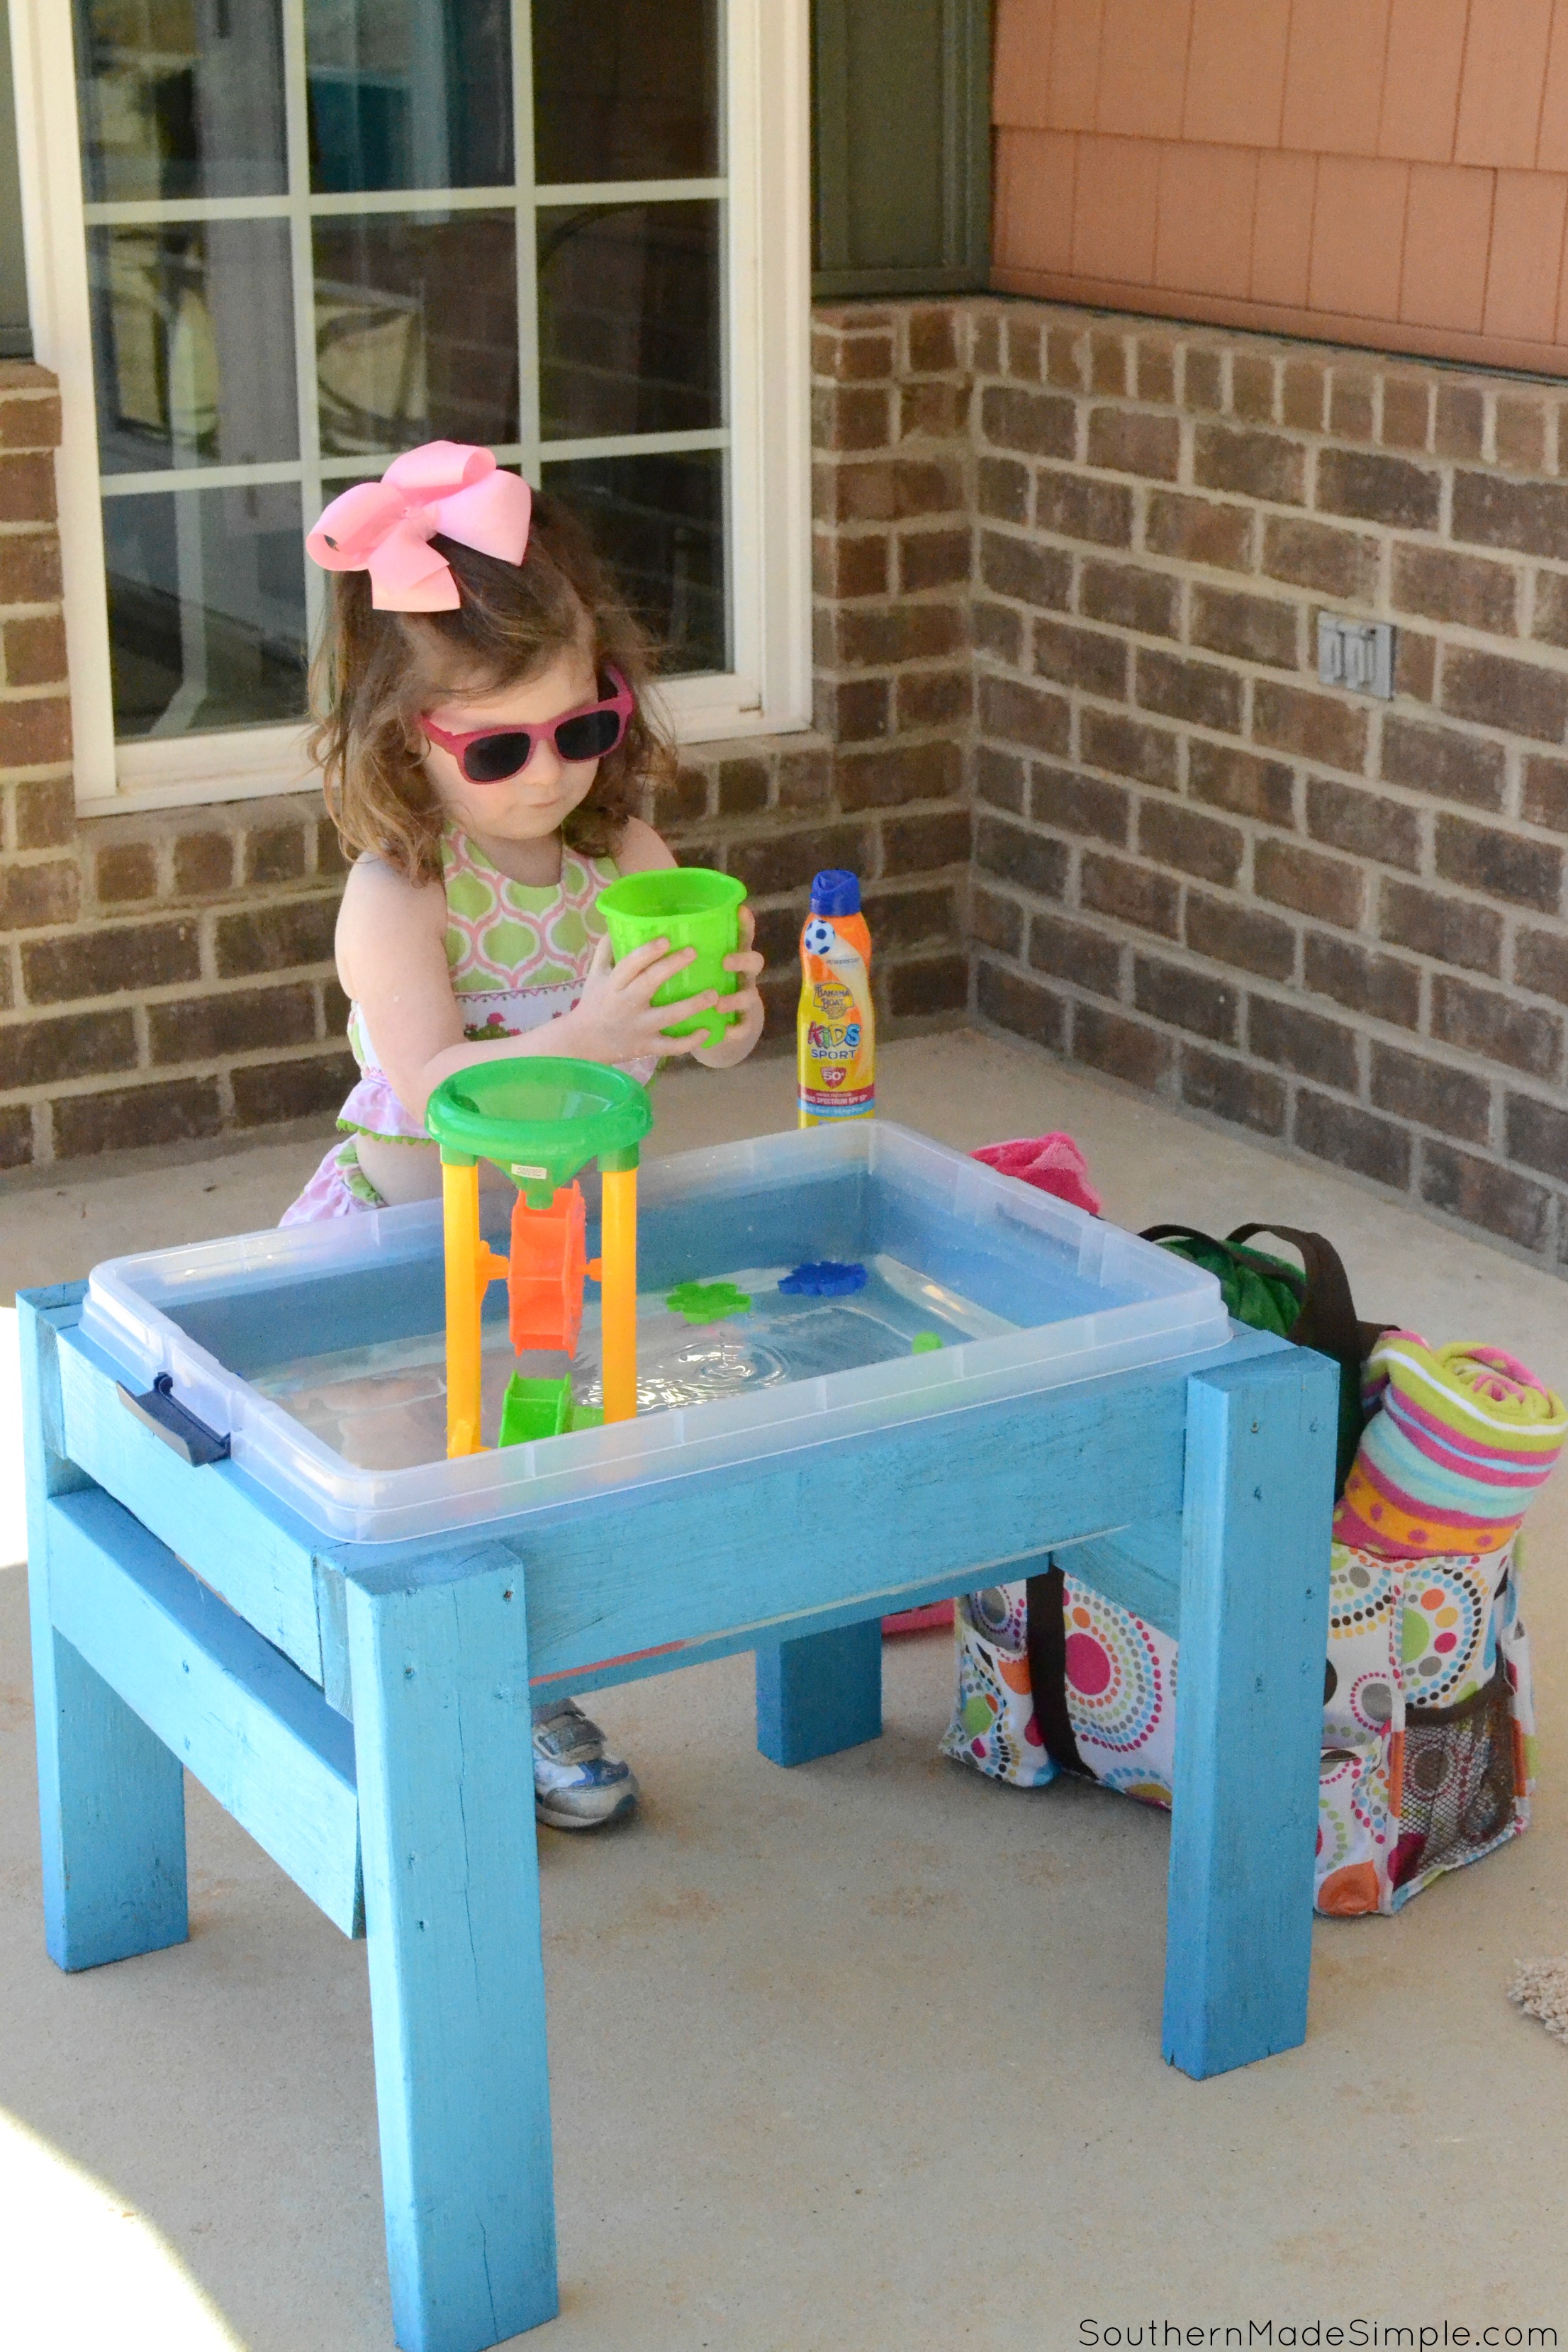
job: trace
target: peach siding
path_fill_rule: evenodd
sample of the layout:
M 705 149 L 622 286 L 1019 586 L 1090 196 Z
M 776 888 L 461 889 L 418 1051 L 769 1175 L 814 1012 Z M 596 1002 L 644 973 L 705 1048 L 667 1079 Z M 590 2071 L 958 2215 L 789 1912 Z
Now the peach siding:
M 1000 289 L 1568 374 L 1568 0 L 998 0 L 995 61 L 996 162 L 993 282 Z

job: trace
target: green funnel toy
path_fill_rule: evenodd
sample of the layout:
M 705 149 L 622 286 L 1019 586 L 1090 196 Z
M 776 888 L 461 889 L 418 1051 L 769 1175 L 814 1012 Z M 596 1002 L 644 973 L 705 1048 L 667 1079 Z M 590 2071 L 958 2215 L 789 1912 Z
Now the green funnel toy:
M 447 1077 L 433 1091 L 426 1108 L 426 1126 L 441 1146 L 443 1160 L 458 1166 L 486 1159 L 502 1167 L 517 1182 L 530 1208 L 549 1208 L 555 1193 L 593 1160 L 606 1172 L 637 1168 L 640 1143 L 652 1128 L 652 1113 L 647 1091 L 636 1079 L 610 1066 L 574 1059 L 521 1055 L 482 1061 Z

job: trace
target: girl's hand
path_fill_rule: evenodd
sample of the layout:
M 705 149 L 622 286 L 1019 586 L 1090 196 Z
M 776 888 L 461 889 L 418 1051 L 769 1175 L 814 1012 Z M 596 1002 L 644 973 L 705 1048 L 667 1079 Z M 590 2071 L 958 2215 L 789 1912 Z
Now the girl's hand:
M 705 1066 L 722 1069 L 736 1066 L 751 1053 L 762 1034 L 765 1013 L 756 983 L 765 963 L 763 956 L 752 948 L 756 928 L 750 906 L 743 905 L 739 909 L 742 943 L 741 950 L 723 959 L 725 970 L 741 975 L 746 983 L 739 992 L 713 999 L 726 1009 L 736 1008 L 735 1017 L 730 1021 L 721 1042 L 714 1046 L 699 1048 L 694 1057 Z
M 552 1038 L 580 1058 L 618 1065 L 648 1056 L 672 1056 L 695 1051 L 703 1032 L 679 1037 L 666 1036 L 663 1026 L 711 1008 L 720 1000 L 712 990 L 655 1008 L 650 1002 L 656 991 L 694 961 L 695 950 L 688 947 L 670 953 L 666 943 L 657 941 L 633 951 L 615 964 L 607 935 L 598 941 L 579 1003 L 551 1029 Z

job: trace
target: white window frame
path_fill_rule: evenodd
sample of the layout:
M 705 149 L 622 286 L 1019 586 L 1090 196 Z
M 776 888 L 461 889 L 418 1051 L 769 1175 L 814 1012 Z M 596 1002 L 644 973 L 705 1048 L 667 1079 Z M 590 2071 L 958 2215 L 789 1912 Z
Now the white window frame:
M 727 564 L 733 671 L 669 680 L 661 690 L 678 740 L 691 743 L 799 730 L 811 725 L 809 324 L 809 0 L 723 0 L 727 97 L 725 189 L 729 498 Z M 9 0 L 29 308 L 37 358 L 59 377 L 63 432 L 58 481 L 78 810 L 87 815 L 230 801 L 307 788 L 312 779 L 298 726 L 263 726 L 116 743 L 114 736 L 87 250 L 71 16 L 66 0 Z M 524 469 L 538 480 L 538 430 L 521 450 Z M 547 457 L 586 454 L 588 446 L 574 443 L 543 445 Z M 295 289 L 300 326 L 310 326 L 308 289 Z M 300 23 L 300 0 L 285 0 L 285 25 Z M 531 337 L 533 320 L 520 318 L 520 336 Z

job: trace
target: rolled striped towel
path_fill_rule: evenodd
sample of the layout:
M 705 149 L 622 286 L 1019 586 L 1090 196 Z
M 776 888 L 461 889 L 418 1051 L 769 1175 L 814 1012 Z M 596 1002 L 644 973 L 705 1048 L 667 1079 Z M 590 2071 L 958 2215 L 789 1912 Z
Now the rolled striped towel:
M 1502 1349 L 1457 1343 L 1432 1349 L 1415 1333 L 1394 1330 L 1382 1334 L 1366 1365 L 1363 1400 L 1376 1408 L 1363 1432 L 1334 1522 L 1335 1539 L 1397 1559 L 1495 1550 L 1514 1536 L 1531 1501 L 1548 1478 L 1568 1436 L 1568 1404 Z

